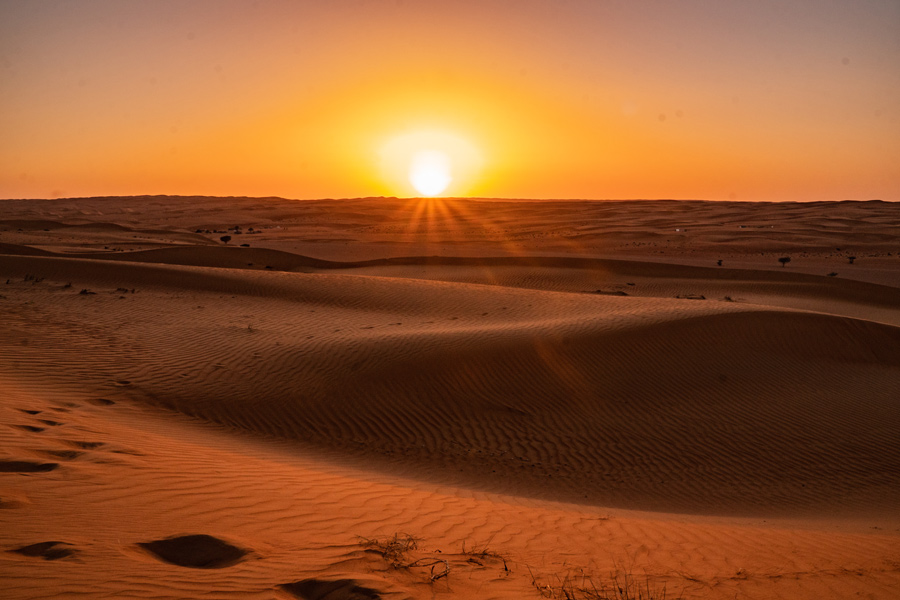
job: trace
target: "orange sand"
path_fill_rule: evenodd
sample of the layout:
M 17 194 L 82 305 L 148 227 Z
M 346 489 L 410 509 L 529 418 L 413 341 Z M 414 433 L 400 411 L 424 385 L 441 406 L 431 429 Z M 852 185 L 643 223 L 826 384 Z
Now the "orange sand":
M 132 597 L 139 598 L 603 598 L 593 592 L 628 574 L 658 597 L 681 598 L 898 598 L 900 583 L 900 205 L 885 203 L 760 204 L 650 201 L 577 203 L 380 199 L 302 202 L 277 199 L 153 197 L 0 202 L 0 581 L 8 598 Z M 384 544 L 395 535 L 418 542 L 393 556 Z

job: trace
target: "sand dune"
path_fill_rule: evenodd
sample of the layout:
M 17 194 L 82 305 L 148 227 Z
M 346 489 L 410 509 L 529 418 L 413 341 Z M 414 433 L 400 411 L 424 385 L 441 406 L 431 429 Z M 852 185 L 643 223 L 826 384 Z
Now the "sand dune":
M 259 204 L 259 215 L 286 228 L 238 237 L 252 247 L 224 246 L 194 229 L 227 231 L 203 211 L 234 225 L 244 219 L 248 199 L 197 200 L 197 211 L 184 211 L 180 199 L 13 202 L 0 231 L 0 390 L 0 448 L 0 572 L 13 598 L 133 596 L 271 598 L 577 597 L 588 576 L 600 587 L 627 571 L 675 597 L 889 598 L 900 582 L 900 461 L 896 432 L 900 430 L 900 290 L 885 247 L 880 264 L 855 279 L 780 267 L 718 267 L 708 252 L 703 267 L 684 253 L 683 264 L 566 252 L 501 255 L 471 214 L 448 202 L 446 210 L 459 221 L 446 238 L 466 255 L 384 255 L 379 235 L 403 224 L 341 202 Z M 571 240 L 619 221 L 622 243 L 647 241 L 640 233 L 690 214 L 699 229 L 723 221 L 762 222 L 763 209 L 751 205 L 655 202 L 588 206 L 589 219 L 572 220 L 577 204 L 491 202 L 493 223 L 504 222 L 515 236 Z M 891 206 L 769 206 L 771 222 L 825 232 L 817 244 L 833 243 L 837 230 L 852 244 L 856 225 L 871 245 L 877 228 L 890 226 Z M 332 231 L 360 237 L 346 250 L 341 242 L 319 242 L 327 259 L 307 256 L 308 236 L 291 229 L 288 211 L 329 221 Z M 771 244 L 753 235 L 721 242 L 750 250 Z M 146 237 L 117 251 L 99 245 L 126 241 L 125 235 Z M 431 247 L 425 232 L 406 249 Z
M 900 352 L 900 328 L 817 314 L 767 310 L 733 303 L 566 294 L 463 284 L 338 275 L 266 273 L 238 274 L 222 270 L 23 257 L 1 259 L 5 274 L 40 273 L 45 287 L 44 318 L 69 326 L 33 339 L 15 313 L 7 324 L 33 340 L 6 360 L 21 374 L 43 375 L 64 361 L 105 375 L 93 385 L 126 380 L 135 397 L 240 429 L 409 462 L 416 466 L 490 480 L 489 473 L 513 471 L 514 491 L 545 490 L 546 479 L 555 478 L 552 496 L 604 505 L 670 511 L 778 514 L 798 507 L 832 511 L 844 504 L 895 506 L 900 481 L 889 475 L 900 467 L 892 448 L 900 415 L 893 403 Z M 90 313 L 90 331 L 75 338 L 72 324 Z M 142 290 L 136 294 L 114 292 L 113 285 Z M 83 296 L 74 289 L 97 290 L 94 296 Z M 43 347 L 73 350 L 48 354 Z
M 900 305 L 900 288 L 879 284 L 790 272 L 716 268 L 626 260 L 573 257 L 470 257 L 419 256 L 374 259 L 362 261 L 331 261 L 271 249 L 212 246 L 173 247 L 120 253 L 55 253 L 26 246 L 0 243 L 0 248 L 5 254 L 51 256 L 256 270 L 298 271 L 302 272 L 335 271 L 382 276 L 484 284 L 558 291 L 673 298 L 698 297 L 804 309 L 874 320 L 900 325 L 895 308 Z

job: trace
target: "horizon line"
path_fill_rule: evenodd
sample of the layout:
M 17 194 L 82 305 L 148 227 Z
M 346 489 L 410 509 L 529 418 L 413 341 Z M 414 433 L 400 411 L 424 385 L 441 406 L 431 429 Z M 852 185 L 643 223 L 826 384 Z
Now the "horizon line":
M 35 197 L 21 198 L 0 198 L 0 202 L 11 201 L 55 201 L 80 200 L 154 198 L 211 198 L 234 199 L 255 199 L 259 200 L 272 199 L 303 202 L 326 201 L 385 200 L 419 201 L 442 200 L 521 202 L 703 202 L 726 203 L 767 203 L 774 204 L 827 202 L 831 203 L 852 202 L 900 202 L 900 199 L 890 200 L 879 198 L 856 199 L 852 198 L 812 200 L 756 200 L 734 199 L 684 198 L 524 198 L 475 196 L 434 196 L 430 197 L 410 196 L 373 196 L 298 198 L 271 195 L 265 196 L 191 194 L 128 194 L 124 195 L 66 196 L 50 198 Z

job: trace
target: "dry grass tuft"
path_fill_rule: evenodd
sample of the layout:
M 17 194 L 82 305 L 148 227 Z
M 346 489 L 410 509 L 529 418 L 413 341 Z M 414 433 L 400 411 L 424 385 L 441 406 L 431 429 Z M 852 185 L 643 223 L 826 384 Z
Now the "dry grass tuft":
M 652 585 L 649 576 L 645 576 L 644 582 L 640 582 L 628 571 L 621 572 L 617 570 L 610 577 L 610 581 L 599 586 L 594 581 L 591 576 L 582 572 L 578 575 L 567 574 L 562 580 L 557 576 L 554 582 L 539 582 L 532 573 L 532 583 L 542 597 L 557 600 L 666 600 L 668 596 L 665 584 L 661 587 Z M 681 596 L 671 599 L 680 600 Z
M 379 554 L 395 569 L 429 568 L 428 578 L 432 583 L 438 580 L 449 576 L 450 570 L 449 561 L 443 559 L 425 558 L 410 560 L 410 553 L 418 548 L 418 539 L 408 534 L 395 533 L 391 538 L 373 539 L 360 537 L 360 543 L 367 551 Z
M 511 571 L 507 562 L 506 557 L 494 551 L 489 549 L 489 545 L 493 537 L 481 545 L 470 546 L 467 550 L 465 540 L 462 545 L 462 555 L 466 556 L 468 562 L 475 564 L 482 567 L 486 561 L 493 561 L 502 562 L 504 572 L 508 575 Z
M 408 534 L 399 533 L 395 533 L 391 538 L 376 538 L 372 539 L 360 537 L 360 543 L 367 551 L 379 554 L 394 568 L 403 568 L 410 563 L 408 556 L 409 552 L 418 549 L 418 539 Z

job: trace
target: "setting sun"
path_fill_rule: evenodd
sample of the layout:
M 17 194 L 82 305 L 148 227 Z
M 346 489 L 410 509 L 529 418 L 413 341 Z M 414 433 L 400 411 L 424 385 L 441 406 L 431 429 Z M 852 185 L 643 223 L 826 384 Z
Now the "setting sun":
M 481 151 L 462 136 L 442 130 L 424 129 L 404 133 L 391 138 L 379 149 L 381 178 L 389 191 L 399 195 L 414 195 L 432 196 L 447 193 L 451 195 L 464 195 L 477 184 L 484 161 Z
M 445 190 L 452 181 L 451 166 L 448 156 L 443 152 L 431 150 L 424 150 L 414 155 L 409 168 L 409 180 L 418 192 L 426 196 L 436 196 Z

